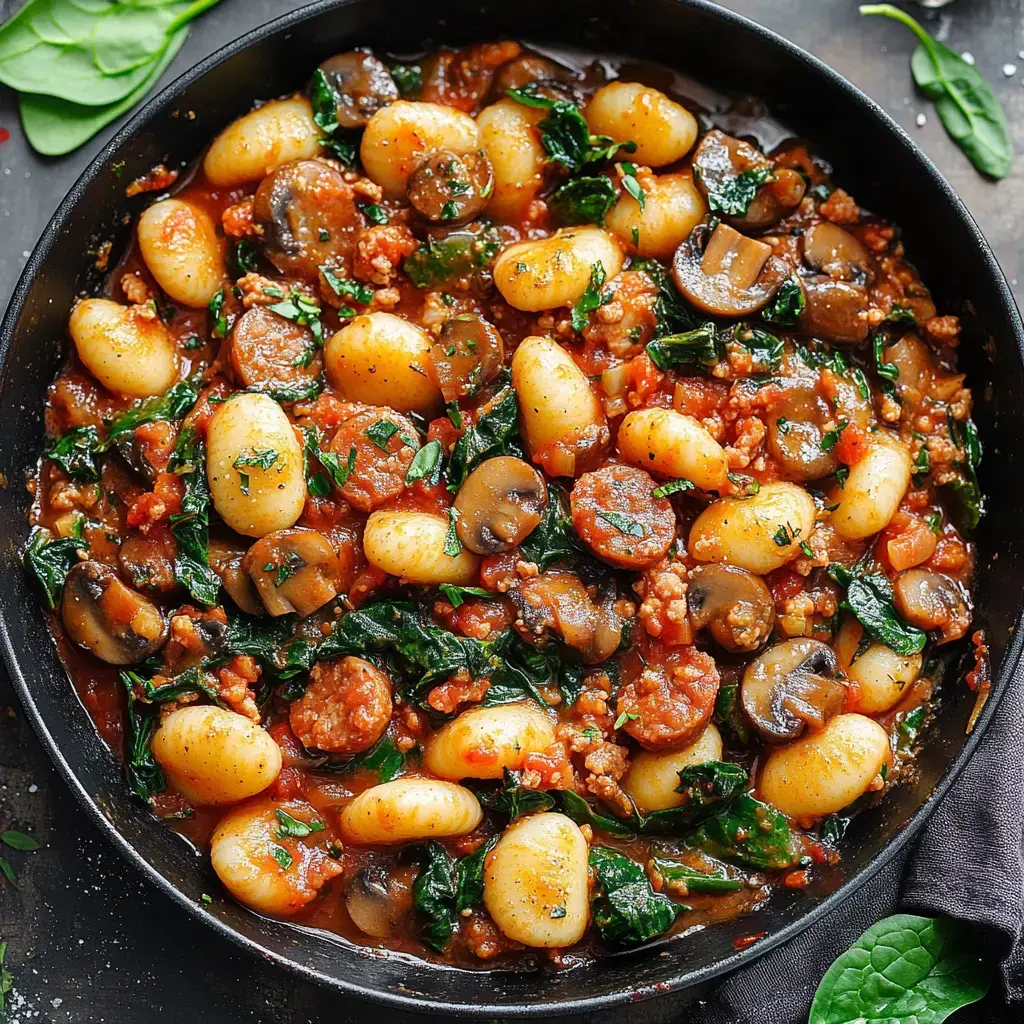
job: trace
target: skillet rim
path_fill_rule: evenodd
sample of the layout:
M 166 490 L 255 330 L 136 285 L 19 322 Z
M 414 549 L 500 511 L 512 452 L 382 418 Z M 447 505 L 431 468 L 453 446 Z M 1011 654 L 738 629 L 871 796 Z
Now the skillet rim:
M 588 997 L 515 1004 L 503 1002 L 459 1002 L 370 987 L 321 972 L 274 951 L 206 911 L 150 864 L 105 815 L 98 801 L 85 789 L 51 734 L 27 682 L 12 643 L 5 614 L 0 611 L 0 647 L 14 688 L 37 734 L 58 771 L 98 830 L 158 891 L 233 944 L 301 979 L 375 1003 L 411 1012 L 484 1017 L 524 1018 L 607 1010 L 672 992 L 695 989 L 749 964 L 823 919 L 877 874 L 917 835 L 968 763 L 997 710 L 1024 651 L 1024 589 L 1018 599 L 1013 632 L 986 703 L 973 730 L 932 791 L 892 840 L 858 871 L 806 913 L 757 942 L 705 967 L 680 971 L 654 985 Z M 347 6 L 356 0 L 317 0 L 248 31 L 198 62 L 142 105 L 92 160 L 64 197 L 26 262 L 0 326 L 0 374 L 6 373 L 14 332 L 38 272 L 45 263 L 85 189 L 105 170 L 110 160 L 134 134 L 174 104 L 182 92 L 215 68 L 255 43 L 286 32 L 295 25 L 329 11 Z M 826 78 L 869 117 L 875 118 L 933 182 L 969 233 L 984 270 L 993 283 L 1016 342 L 1018 359 L 1024 364 L 1024 324 L 1008 284 L 992 250 L 964 203 L 927 155 L 879 104 L 818 58 L 777 33 L 744 16 L 706 0 L 672 0 L 725 23 L 730 31 L 753 34 L 804 66 L 809 73 Z

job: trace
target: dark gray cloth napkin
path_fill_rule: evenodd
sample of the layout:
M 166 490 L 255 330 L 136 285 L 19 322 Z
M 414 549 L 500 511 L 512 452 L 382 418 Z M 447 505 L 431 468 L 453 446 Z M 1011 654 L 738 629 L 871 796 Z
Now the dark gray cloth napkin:
M 1002 699 L 989 729 L 967 767 L 929 821 L 918 840 L 846 903 L 812 928 L 726 980 L 702 1002 L 684 1015 L 687 1024 L 805 1024 L 814 992 L 833 959 L 850 946 L 865 929 L 882 918 L 901 911 L 958 918 L 977 926 L 979 940 L 1001 964 L 988 999 L 955 1014 L 955 1024 L 1019 1024 L 1024 1017 L 1024 944 L 1021 933 L 1024 916 L 1024 712 L 1024 673 L 1019 673 Z

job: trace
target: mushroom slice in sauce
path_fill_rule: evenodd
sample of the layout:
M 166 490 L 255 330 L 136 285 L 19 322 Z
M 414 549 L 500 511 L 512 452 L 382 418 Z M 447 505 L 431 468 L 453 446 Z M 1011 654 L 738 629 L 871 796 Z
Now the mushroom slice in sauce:
M 820 446 L 828 423 L 834 423 L 837 416 L 813 386 L 798 384 L 787 388 L 779 401 L 772 406 L 768 421 L 768 445 L 771 455 L 785 471 L 787 478 L 797 481 L 821 479 L 835 472 L 839 464 L 834 449 L 826 451 Z
M 797 637 L 775 645 L 756 658 L 746 669 L 741 683 L 741 699 L 745 711 L 763 740 L 770 743 L 788 742 L 797 738 L 809 727 L 817 731 L 842 710 L 846 688 L 834 678 L 837 666 L 836 656 L 830 647 L 819 641 Z
M 208 556 L 210 568 L 221 578 L 222 585 L 229 596 L 242 611 L 249 615 L 260 616 L 264 615 L 265 611 L 252 579 L 243 568 L 243 561 L 247 549 L 240 543 L 233 544 L 223 539 L 211 536 L 208 547 Z
M 575 71 L 548 58 L 532 54 L 525 54 L 503 64 L 496 72 L 492 88 L 492 94 L 496 100 L 503 98 L 509 89 L 520 89 L 531 84 L 536 85 L 538 94 L 553 99 L 571 99 L 571 85 L 578 80 L 578 75 Z
M 868 294 L 864 288 L 845 281 L 835 280 L 825 275 L 800 278 L 805 298 L 805 305 L 797 324 L 798 330 L 807 335 L 839 343 L 859 343 L 866 340 L 869 330 L 867 318 Z
M 352 921 L 362 932 L 377 938 L 384 938 L 396 934 L 400 929 L 410 910 L 411 896 L 408 886 L 402 884 L 396 873 L 375 857 L 359 868 L 347 881 L 345 887 L 345 907 Z
M 523 460 L 509 456 L 500 456 L 485 461 L 472 471 L 458 491 L 454 503 L 459 512 L 456 530 L 464 546 L 477 554 L 491 555 L 508 551 L 526 538 L 540 522 L 547 503 L 547 491 L 542 476 Z
M 675 283 L 686 299 L 700 309 L 712 315 L 732 317 L 752 314 L 766 305 L 789 274 L 789 264 L 772 254 L 772 248 L 766 243 L 746 237 L 726 223 L 720 223 L 711 233 L 707 224 L 698 225 L 677 250 L 673 262 L 672 272 Z
M 283 273 L 295 273 L 310 281 L 319 280 L 319 266 L 330 261 L 336 266 L 339 254 L 343 256 L 353 249 L 355 233 L 361 229 L 361 218 L 355 205 L 352 187 L 345 180 L 341 171 L 321 160 L 300 160 L 280 167 L 264 178 L 256 192 L 253 210 L 254 221 L 262 232 L 265 256 Z
M 822 221 L 806 230 L 803 235 L 803 257 L 808 266 L 827 275 L 834 280 L 848 281 L 860 285 L 868 284 L 873 274 L 873 261 L 866 248 L 851 233 L 828 221 Z
M 802 176 L 793 169 L 775 166 L 774 162 L 750 144 L 716 129 L 705 134 L 693 157 L 694 179 L 705 198 L 726 188 L 732 180 L 747 172 L 771 172 L 769 176 L 759 188 L 744 214 L 726 217 L 729 223 L 744 230 L 761 230 L 775 223 L 798 206 L 806 192 L 806 184 Z
M 972 613 L 970 600 L 962 585 L 942 573 L 913 567 L 898 574 L 893 585 L 896 608 L 909 623 L 927 631 L 941 631 L 940 643 L 948 643 L 965 635 L 970 626 Z
M 123 583 L 112 568 L 102 563 L 89 560 L 77 564 L 70 571 L 65 582 L 61 606 L 61 618 L 68 635 L 77 645 L 91 651 L 100 659 L 110 664 L 125 665 L 140 662 L 161 648 L 168 636 L 168 623 L 159 608 L 139 593 Z
M 585 663 L 596 664 L 610 657 L 620 646 L 624 621 L 616 612 L 614 594 L 611 590 L 596 602 L 582 582 L 574 573 L 562 570 L 550 570 L 536 577 L 525 579 L 509 593 L 520 613 L 523 628 L 535 636 L 548 631 L 562 637 L 567 644 L 580 652 Z
M 774 602 L 766 585 L 758 576 L 741 568 L 725 565 L 703 565 L 690 570 L 687 594 L 688 609 L 691 621 L 696 629 L 707 628 L 717 643 L 729 652 L 753 652 L 764 643 L 772 631 L 775 618 Z
M 493 168 L 484 152 L 461 154 L 441 150 L 427 159 L 408 179 L 407 197 L 412 207 L 424 218 L 434 223 L 459 224 L 473 220 L 485 209 L 493 192 L 494 181 Z
M 242 567 L 252 580 L 267 611 L 273 616 L 295 613 L 301 616 L 309 615 L 335 597 L 341 589 L 342 573 L 338 552 L 326 537 L 317 531 L 305 529 L 289 529 L 269 534 L 253 544 L 243 559 Z
M 336 96 L 335 120 L 340 128 L 346 130 L 363 128 L 374 113 L 398 99 L 399 91 L 388 68 L 376 57 L 364 50 L 354 50 L 333 56 L 320 65 L 319 69 Z
M 438 339 L 431 347 L 430 358 L 433 375 L 447 403 L 475 394 L 484 385 L 496 377 L 504 364 L 504 347 L 502 338 L 496 327 L 477 314 L 458 314 L 442 324 Z

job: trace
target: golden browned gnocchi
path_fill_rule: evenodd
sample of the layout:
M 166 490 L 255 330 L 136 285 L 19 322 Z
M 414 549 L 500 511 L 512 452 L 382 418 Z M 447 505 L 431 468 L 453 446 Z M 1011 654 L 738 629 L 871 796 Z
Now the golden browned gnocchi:
M 846 168 L 832 174 L 805 142 L 760 149 L 761 111 L 748 103 L 712 105 L 667 69 L 630 82 L 634 66 L 606 56 L 544 56 L 508 40 L 440 50 L 412 61 L 361 47 L 326 57 L 300 94 L 262 98 L 225 127 L 179 179 L 162 167 L 130 186 L 144 206 L 103 286 L 68 309 L 69 355 L 49 391 L 24 567 L 49 610 L 60 653 L 106 735 L 123 737 L 131 792 L 208 855 L 225 893 L 254 912 L 462 969 L 555 969 L 671 935 L 676 942 L 762 907 L 775 889 L 824 885 L 844 851 L 828 816 L 860 814 L 910 777 L 942 688 L 935 648 L 973 634 L 974 529 L 983 510 L 970 394 L 956 365 L 958 318 L 940 315 L 890 223 L 858 206 Z

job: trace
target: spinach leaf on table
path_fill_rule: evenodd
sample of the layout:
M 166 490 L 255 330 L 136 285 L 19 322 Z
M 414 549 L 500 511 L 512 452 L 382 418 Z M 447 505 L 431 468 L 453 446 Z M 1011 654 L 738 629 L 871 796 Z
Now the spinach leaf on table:
M 593 921 L 603 939 L 613 945 L 629 945 L 643 943 L 666 932 L 684 908 L 667 897 L 654 891 L 642 867 L 621 853 L 606 847 L 591 847 L 589 861 L 596 875 L 598 890 L 592 901 Z
M 947 132 L 980 172 L 996 179 L 1004 177 L 1013 165 L 1013 145 L 1002 106 L 991 87 L 977 69 L 932 36 L 910 15 L 890 4 L 860 6 L 861 15 L 881 15 L 899 21 L 912 30 L 920 42 L 911 59 L 911 70 L 916 84 L 935 105 L 937 113 Z
M 914 1021 L 918 1024 L 939 1024 L 959 1008 L 982 999 L 990 987 L 993 971 L 968 925 L 946 918 L 930 918 L 898 913 L 871 926 L 850 949 L 835 960 L 820 983 L 810 1011 L 809 1024 L 853 1024 Z

